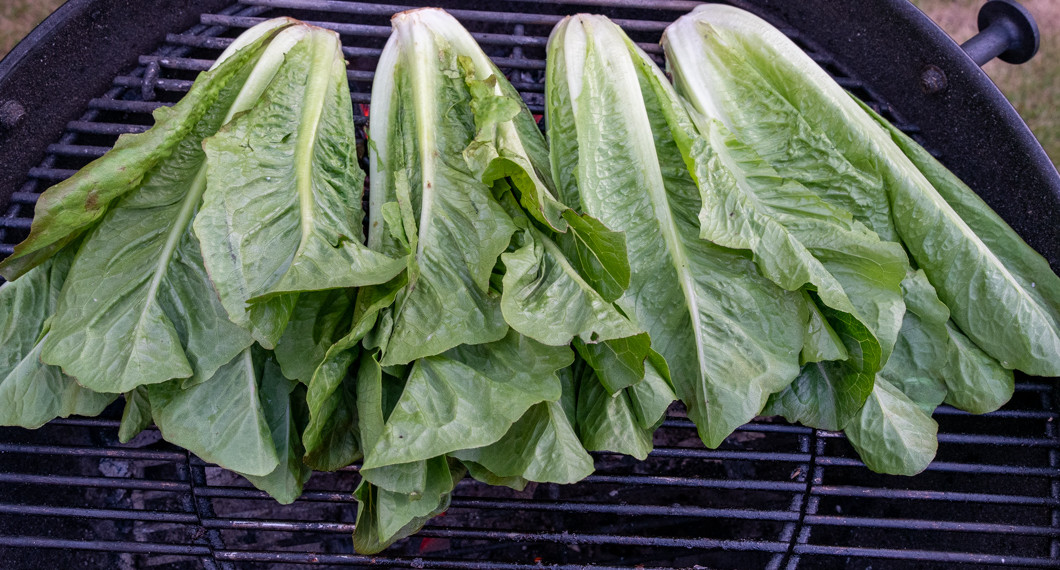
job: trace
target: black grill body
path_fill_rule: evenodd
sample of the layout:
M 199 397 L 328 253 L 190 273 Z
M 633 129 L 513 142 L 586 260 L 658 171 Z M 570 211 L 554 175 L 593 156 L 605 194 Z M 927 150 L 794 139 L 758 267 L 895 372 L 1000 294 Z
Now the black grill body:
M 954 566 L 1055 567 L 1060 563 L 1060 393 L 1054 379 L 1020 378 L 1014 400 L 1001 411 L 977 417 L 943 406 L 935 415 L 940 424 L 939 456 L 924 474 L 910 478 L 877 475 L 864 468 L 842 435 L 765 419 L 746 425 L 716 450 L 705 450 L 678 407 L 656 435 L 656 451 L 644 462 L 609 454 L 595 454 L 597 473 L 576 486 L 531 485 L 521 492 L 462 481 L 446 514 L 379 556 L 356 556 L 349 537 L 355 515 L 356 467 L 313 475 L 301 500 L 281 507 L 239 477 L 186 454 L 151 429 L 126 446 L 117 443 L 118 407 L 98 418 L 58 420 L 38 430 L 0 429 L 0 559 L 4 568 L 62 567 L 73 563 L 92 568 L 299 568 L 309 565 L 414 568 L 612 568 L 652 567 L 771 568 L 949 568 Z M 0 131 L 0 257 L 25 236 L 38 193 L 106 151 L 121 133 L 142 131 L 151 124 L 150 110 L 177 101 L 234 36 L 265 17 L 288 15 L 338 30 L 342 37 L 355 109 L 365 113 L 375 62 L 389 32 L 389 15 L 408 6 L 320 0 L 198 0 L 163 9 L 167 3 L 73 0 L 0 64 L 0 109 L 11 100 L 23 108 Z M 778 25 L 847 88 L 927 146 L 987 201 L 1060 270 L 1060 177 L 1010 105 L 961 49 L 911 6 L 901 1 L 735 1 Z M 514 83 L 535 113 L 542 111 L 545 40 L 563 14 L 585 11 L 607 14 L 661 61 L 658 39 L 664 27 L 697 3 L 684 1 L 583 0 L 574 4 L 552 1 L 431 2 L 450 9 Z M 947 88 L 929 93 L 921 89 L 923 70 L 930 65 L 945 74 Z

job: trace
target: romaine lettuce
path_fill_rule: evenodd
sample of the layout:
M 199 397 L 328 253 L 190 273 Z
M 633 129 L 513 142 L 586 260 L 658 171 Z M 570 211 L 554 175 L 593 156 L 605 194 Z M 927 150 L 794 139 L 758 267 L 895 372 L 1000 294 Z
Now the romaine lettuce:
M 730 6 L 702 5 L 669 27 L 663 41 L 676 86 L 696 110 L 718 119 L 784 177 L 797 180 L 829 202 L 848 211 L 887 241 L 902 241 L 918 267 L 924 271 L 960 330 L 1005 367 L 1047 377 L 1060 375 L 1060 277 L 972 192 L 922 150 L 891 128 L 885 129 L 786 36 L 754 15 Z
M 624 313 L 650 334 L 653 347 L 664 357 L 677 395 L 685 402 L 704 442 L 714 448 L 732 431 L 758 414 L 769 395 L 786 387 L 797 374 L 808 318 L 802 295 L 784 290 L 760 276 L 750 254 L 715 245 L 701 238 L 698 216 L 703 203 L 665 117 L 667 113 L 683 113 L 664 76 L 618 27 L 603 17 L 580 15 L 563 20 L 551 34 L 548 50 L 546 106 L 552 164 L 561 200 L 583 209 L 613 230 L 625 232 L 631 270 L 630 287 L 617 303 Z

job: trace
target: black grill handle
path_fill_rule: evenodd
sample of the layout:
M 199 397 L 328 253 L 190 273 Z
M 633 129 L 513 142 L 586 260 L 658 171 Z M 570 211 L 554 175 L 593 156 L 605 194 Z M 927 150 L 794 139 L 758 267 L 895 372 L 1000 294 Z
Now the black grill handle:
M 1040 39 L 1038 27 L 1032 15 L 1024 7 L 1014 0 L 990 0 L 980 9 L 977 21 L 979 33 L 960 46 L 979 67 L 996 57 L 1008 63 L 1019 64 L 1029 60 L 1038 52 Z

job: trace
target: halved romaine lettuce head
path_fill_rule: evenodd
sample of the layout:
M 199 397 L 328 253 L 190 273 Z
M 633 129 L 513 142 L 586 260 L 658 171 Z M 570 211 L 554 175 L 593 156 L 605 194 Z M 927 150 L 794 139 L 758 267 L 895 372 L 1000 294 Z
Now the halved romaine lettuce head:
M 121 135 L 112 150 L 80 170 L 70 178 L 46 190 L 38 199 L 29 236 L 15 247 L 14 253 L 0 263 L 0 275 L 9 280 L 14 280 L 64 247 L 99 223 L 114 201 L 139 188 L 160 173 L 168 162 L 179 161 L 182 147 L 199 147 L 203 138 L 216 132 L 229 108 L 245 109 L 249 97 L 244 97 L 242 106 L 235 101 L 248 79 L 249 72 L 258 65 L 267 46 L 278 32 L 293 23 L 290 18 L 276 18 L 256 26 L 224 53 L 210 70 L 201 74 L 186 95 L 173 107 L 159 107 L 154 113 L 155 125 L 145 133 Z M 259 75 L 271 73 L 263 68 Z
M 750 253 L 719 246 L 700 238 L 701 194 L 684 161 L 669 117 L 685 113 L 662 72 L 617 26 L 604 17 L 580 15 L 565 19 L 555 28 L 549 40 L 546 96 L 551 160 L 561 200 L 584 211 L 612 229 L 625 233 L 631 270 L 630 287 L 616 302 L 626 315 L 650 334 L 652 347 L 665 358 L 676 394 L 684 401 L 704 443 L 716 448 L 731 432 L 757 415 L 770 395 L 785 388 L 798 373 L 808 316 L 803 294 L 784 290 L 760 275 Z
M 404 268 L 404 259 L 388 257 L 364 246 L 362 199 L 365 176 L 357 164 L 353 114 L 341 46 L 336 32 L 302 24 L 282 31 L 273 44 L 290 37 L 281 64 L 257 103 L 204 142 L 207 165 L 207 185 L 200 211 L 194 220 L 194 232 L 200 242 L 207 271 L 231 320 L 251 331 L 256 341 L 269 348 L 275 347 L 290 320 L 300 293 L 354 287 L 387 282 Z
M 931 279 L 933 272 L 961 273 L 975 291 L 980 266 L 988 273 L 1039 277 L 1049 269 L 994 216 L 991 232 L 1008 237 L 995 240 L 1021 260 L 1008 266 L 976 262 L 971 272 L 942 266 L 939 255 L 925 249 L 952 249 L 936 235 L 925 248 L 912 220 L 899 214 L 899 204 L 930 204 L 950 227 L 960 229 L 963 222 L 920 173 L 918 167 L 955 203 L 982 203 L 920 148 L 877 117 L 892 135 L 880 130 L 869 115 L 780 33 L 753 16 L 731 7 L 712 6 L 699 8 L 669 27 L 663 37 L 667 60 L 700 137 L 681 146 L 703 189 L 702 235 L 721 244 L 752 249 L 763 273 L 786 288 L 804 281 L 820 322 L 842 341 L 841 358 L 809 359 L 791 387 L 773 397 L 765 410 L 815 427 L 845 431 L 869 468 L 886 473 L 913 474 L 923 470 L 935 455 L 937 426 L 930 415 L 943 400 L 979 414 L 1002 406 L 1013 393 L 1012 373 L 961 334 L 950 320 L 952 309 L 940 300 L 948 277 Z M 1043 293 L 1031 304 L 1012 307 L 1037 323 L 1048 338 L 1056 302 Z M 817 324 L 811 333 L 813 351 L 827 356 L 832 345 Z M 980 238 L 949 231 L 948 242 L 965 249 Z M 918 166 L 913 166 L 890 140 L 891 135 Z M 896 240 L 902 240 L 914 259 L 909 262 Z M 864 362 L 875 361 L 875 372 L 867 377 Z M 969 205 L 970 218 L 988 216 Z M 906 178 L 900 186 L 892 182 L 901 171 Z M 987 262 L 998 259 L 981 247 Z M 862 369 L 861 379 L 844 373 Z M 958 305 L 971 305 L 966 293 Z
M 119 437 L 127 442 L 153 420 L 166 439 L 240 474 L 284 503 L 295 500 L 310 472 L 309 464 L 346 465 L 360 456 L 348 399 L 327 400 L 338 388 L 329 375 L 312 393 L 306 386 L 325 362 L 332 346 L 348 336 L 356 286 L 387 282 L 402 273 L 407 263 L 366 248 L 362 224 L 363 173 L 357 164 L 347 79 L 337 34 L 287 19 L 263 22 L 238 37 L 177 105 L 156 112 L 157 125 L 142 135 L 123 137 L 112 151 L 43 195 L 30 237 L 4 266 L 22 277 L 0 288 L 0 305 L 11 305 L 0 318 L 5 341 L 0 351 L 0 421 L 35 427 L 53 417 L 72 413 L 95 415 L 121 391 L 127 394 Z
M 1045 261 L 1027 245 L 969 189 L 921 149 L 892 128 L 883 127 L 788 38 L 758 17 L 733 7 L 706 4 L 675 22 L 664 35 L 664 46 L 677 89 L 698 113 L 719 121 L 767 162 L 780 176 L 800 182 L 825 201 L 846 210 L 885 240 L 902 242 L 918 268 L 922 269 L 962 332 L 1005 367 L 1043 376 L 1060 376 L 1060 281 Z
M 264 23 L 256 39 L 233 51 L 211 71 L 203 73 L 187 96 L 173 108 L 157 113 L 158 123 L 146 133 L 120 141 L 115 148 L 70 179 L 44 192 L 56 194 L 57 203 L 38 214 L 43 236 L 59 230 L 52 216 L 81 221 L 68 227 L 69 236 L 90 229 L 80 245 L 55 309 L 52 331 L 44 343 L 41 358 L 46 363 L 59 366 L 84 386 L 100 392 L 127 392 L 138 386 L 182 378 L 190 384 L 201 382 L 251 344 L 252 338 L 244 329 L 230 321 L 203 266 L 201 250 L 191 228 L 207 185 L 206 158 L 201 145 L 236 114 L 251 108 L 276 73 L 291 42 L 285 41 L 296 27 L 287 19 Z M 135 180 L 111 177 L 99 182 L 88 179 L 112 167 L 120 172 L 140 171 Z M 100 198 L 73 205 L 83 184 L 88 184 Z M 76 206 L 87 209 L 76 217 L 68 212 Z M 131 157 L 134 148 L 142 151 Z
M 369 246 L 391 256 L 408 255 L 407 280 L 391 306 L 382 311 L 375 337 L 383 366 L 402 365 L 461 346 L 493 342 L 504 338 L 510 328 L 549 346 L 625 343 L 610 352 L 626 354 L 640 380 L 649 346 L 646 336 L 612 303 L 628 286 L 629 270 L 623 237 L 556 201 L 545 140 L 519 95 L 459 23 L 442 10 L 422 9 L 400 13 L 393 18 L 394 32 L 381 55 L 373 88 L 371 113 Z M 628 379 L 608 377 L 612 391 L 620 389 Z
M 115 200 L 81 244 L 55 311 L 54 326 L 43 345 L 42 360 L 61 367 L 86 387 L 103 392 L 126 392 L 138 386 L 185 378 L 184 388 L 202 382 L 256 341 L 268 348 L 276 347 L 303 291 L 316 291 L 385 282 L 403 269 L 404 263 L 367 249 L 361 227 L 363 182 L 350 132 L 354 129 L 345 70 L 336 34 L 289 20 L 267 22 L 247 34 L 258 39 L 245 41 L 196 84 L 209 83 L 212 74 L 237 66 L 184 138 L 143 176 L 137 186 Z M 114 150 L 94 164 L 122 158 Z
M 356 417 L 364 460 L 355 547 L 371 553 L 412 532 L 447 505 L 450 491 L 465 471 L 482 480 L 520 488 L 529 481 L 567 483 L 591 474 L 593 464 L 576 430 L 572 390 L 565 392 L 558 374 L 574 361 L 574 348 L 589 357 L 600 372 L 588 379 L 604 398 L 643 385 L 665 407 L 673 400 L 667 382 L 644 384 L 651 345 L 647 334 L 614 302 L 625 292 L 631 278 L 623 237 L 589 216 L 579 215 L 557 200 L 544 136 L 518 94 L 460 24 L 442 10 L 420 8 L 393 17 L 394 32 L 381 55 L 373 88 L 371 112 L 369 246 L 389 256 L 409 256 L 404 278 L 359 291 L 358 330 L 367 348 L 357 359 Z M 338 396 L 338 365 L 356 358 L 348 342 L 339 342 L 310 383 L 310 396 L 330 390 Z

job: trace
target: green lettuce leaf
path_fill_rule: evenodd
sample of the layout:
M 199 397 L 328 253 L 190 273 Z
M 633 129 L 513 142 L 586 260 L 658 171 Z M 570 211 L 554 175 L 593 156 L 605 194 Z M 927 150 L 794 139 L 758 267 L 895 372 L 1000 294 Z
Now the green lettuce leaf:
M 183 388 L 178 380 L 148 386 L 151 414 L 164 439 L 190 451 L 206 461 L 245 475 L 264 477 L 276 470 L 280 460 L 260 394 L 265 355 L 257 347 L 250 347 L 242 351 L 207 380 L 188 388 Z
M 277 364 L 271 360 L 267 360 L 264 365 L 259 393 L 266 422 L 270 428 L 270 433 L 279 463 L 273 471 L 264 476 L 244 475 L 254 486 L 266 492 L 282 504 L 291 504 L 302 494 L 303 487 L 313 471 L 302 461 L 305 450 L 301 442 L 300 433 L 304 429 L 308 416 L 306 407 L 305 388 L 296 382 L 285 378 Z
M 354 494 L 359 504 L 353 539 L 355 549 L 360 553 L 369 554 L 380 552 L 395 542 L 419 531 L 426 522 L 447 509 L 450 502 L 450 495 L 457 482 L 464 477 L 465 468 L 456 461 L 450 462 L 444 457 L 439 457 L 427 462 L 428 467 L 425 492 L 415 495 L 394 492 L 379 488 L 363 479 Z
M 74 379 L 63 374 L 60 368 L 42 363 L 40 357 L 43 343 L 50 333 L 50 323 L 48 319 L 54 311 L 75 250 L 72 246 L 27 271 L 19 280 L 0 284 L 0 425 L 17 426 L 34 429 L 57 417 L 67 417 L 71 415 L 96 416 L 116 398 L 115 394 L 96 393 L 77 384 Z
M 937 423 L 915 402 L 899 389 L 883 378 L 877 378 L 872 391 L 863 408 L 843 430 L 868 468 L 880 473 L 914 475 L 924 470 L 934 457 L 937 449 Z
M 893 356 L 893 361 L 889 360 L 879 375 L 918 403 L 929 416 L 944 399 L 947 392 L 945 377 L 950 356 L 949 352 L 953 349 L 947 329 L 950 314 L 948 309 L 938 298 L 934 290 L 923 271 L 910 271 L 901 284 L 908 309 L 905 315 Z
M 722 121 L 738 138 L 756 150 L 781 176 L 797 181 L 832 204 L 851 213 L 886 241 L 898 241 L 881 175 L 875 171 L 876 154 L 869 151 L 860 133 L 849 133 L 848 138 L 834 138 L 818 127 L 822 123 L 841 125 L 852 119 L 848 109 L 836 108 L 824 97 L 825 84 L 835 83 L 793 43 L 757 16 L 730 6 L 703 6 L 675 21 L 665 30 L 662 41 L 669 71 L 678 92 L 699 112 Z M 846 100 L 850 97 L 836 86 L 839 96 Z
M 359 420 L 355 394 L 361 381 L 350 376 L 351 367 L 361 354 L 361 341 L 375 324 L 380 310 L 390 305 L 405 283 L 403 272 L 388 284 L 359 290 L 351 330 L 327 349 L 323 359 L 317 367 L 309 383 L 306 397 L 310 418 L 302 437 L 306 451 L 304 459 L 307 465 L 319 470 L 332 471 L 346 466 L 362 457 L 362 447 L 358 426 Z M 360 374 L 368 372 L 365 366 L 372 357 L 363 357 L 360 364 L 354 368 Z
M 578 379 L 576 412 L 578 433 L 582 443 L 588 451 L 609 451 L 628 455 L 644 460 L 653 448 L 653 433 L 663 420 L 667 409 L 676 397 L 669 383 L 649 360 L 643 381 L 610 395 L 588 368 Z
M 556 402 L 542 402 L 534 405 L 513 424 L 500 440 L 483 447 L 453 452 L 450 456 L 486 469 L 496 477 L 529 481 L 556 483 L 573 483 L 579 481 L 592 473 L 594 468 L 593 460 L 583 447 L 560 403 Z
M 667 127 L 656 89 L 667 81 L 659 70 L 636 65 L 633 60 L 648 58 L 615 26 L 604 18 L 578 16 L 562 21 L 550 36 L 546 94 L 552 165 L 559 181 L 559 199 L 581 208 L 608 227 L 625 233 L 632 275 L 629 290 L 616 302 L 626 315 L 651 335 L 652 346 L 666 359 L 677 395 L 685 402 L 705 444 L 716 448 L 733 430 L 756 416 L 771 393 L 781 390 L 799 373 L 799 355 L 808 318 L 801 295 L 784 291 L 759 275 L 749 254 L 716 246 L 699 238 L 698 213 L 702 206 L 698 190 Z
M 879 343 L 868 329 L 858 320 L 849 314 L 833 310 L 818 302 L 819 310 L 828 326 L 840 341 L 846 356 L 845 360 L 811 362 L 804 364 L 797 378 L 788 386 L 771 397 L 763 413 L 767 415 L 780 415 L 789 421 L 821 429 L 838 430 L 846 426 L 862 407 L 873 389 L 876 373 L 881 367 L 881 355 Z
M 567 347 L 548 347 L 511 331 L 504 339 L 488 344 L 457 347 L 440 355 L 418 359 L 412 366 L 400 397 L 385 423 L 374 446 L 365 448 L 364 469 L 425 460 L 453 451 L 484 446 L 499 440 L 534 403 L 559 400 L 560 384 L 555 371 L 571 364 L 573 352 Z M 362 426 L 362 437 L 368 438 Z
M 737 139 L 719 122 L 693 112 L 700 134 L 685 151 L 703 197 L 703 207 L 699 215 L 702 237 L 723 246 L 751 250 L 762 274 L 783 288 L 792 291 L 808 286 L 828 307 L 850 314 L 862 322 L 878 340 L 885 363 L 896 338 L 905 311 L 900 284 L 905 275 L 909 259 L 898 243 L 881 241 L 876 234 L 852 218 L 850 213 L 829 204 L 797 182 L 782 177 L 752 149 Z
M 930 418 L 933 412 L 946 396 L 945 374 L 951 348 L 947 327 L 950 312 L 938 298 L 923 272 L 910 270 L 902 284 L 907 310 L 892 356 L 877 376 L 872 392 L 854 418 L 844 426 L 844 431 L 866 465 L 877 472 L 912 475 L 922 471 L 934 457 L 937 446 L 937 424 Z
M 595 370 L 597 379 L 611 395 L 627 387 L 637 384 L 646 376 L 646 360 L 652 352 L 650 348 L 651 340 L 647 332 L 628 337 L 595 343 L 584 342 L 579 338 L 575 338 L 572 343 L 581 358 Z
M 968 412 L 979 414 L 995 411 L 1010 400 L 1014 392 L 1014 374 L 995 359 L 991 357 L 962 333 L 951 321 L 946 325 L 951 344 L 951 348 L 943 376 L 947 389 L 945 402 Z
M 354 289 L 335 289 L 327 291 L 312 292 L 299 295 L 287 325 L 274 350 L 274 354 L 285 376 L 308 385 L 317 369 L 325 359 L 328 351 L 345 333 L 343 327 L 349 326 L 352 316 Z
M 199 200 L 201 150 L 189 143 L 174 154 L 183 160 L 170 160 L 137 191 L 128 195 L 113 206 L 100 224 L 87 236 L 74 261 L 55 312 L 52 331 L 43 346 L 42 361 L 61 367 L 82 385 L 100 392 L 126 392 L 137 386 L 187 378 L 193 383 L 203 381 L 253 342 L 249 334 L 229 320 L 204 270 L 198 244 L 190 231 L 190 219 Z
M 470 104 L 476 127 L 475 138 L 464 151 L 465 161 L 479 180 L 492 187 L 500 180 L 514 192 L 524 211 L 550 232 L 567 234 L 556 237 L 569 257 L 576 262 L 586 281 L 608 301 L 614 301 L 628 287 L 630 271 L 622 233 L 610 231 L 598 221 L 586 215 L 577 213 L 558 201 L 551 174 L 547 145 L 536 122 L 521 97 L 460 25 L 443 13 L 433 13 L 428 20 L 437 20 L 431 25 L 448 30 L 447 37 L 461 54 L 458 59 L 471 97 Z M 488 74 L 484 80 L 478 76 Z
M 194 226 L 209 274 L 232 321 L 250 329 L 262 345 L 272 349 L 287 326 L 297 292 L 361 286 L 386 282 L 403 269 L 404 261 L 379 254 L 363 245 L 361 201 L 364 175 L 358 166 L 354 141 L 350 134 L 354 128 L 344 64 L 336 32 L 300 25 L 302 36 L 288 51 L 273 80 L 258 103 L 204 143 L 208 163 L 206 193 Z
M 146 386 L 139 386 L 124 394 L 125 402 L 118 432 L 120 442 L 127 443 L 150 426 L 152 419 L 148 390 Z
M 513 329 L 542 343 L 555 346 L 569 345 L 574 337 L 584 344 L 635 337 L 642 333 L 614 305 L 603 298 L 579 273 L 555 242 L 533 227 L 527 227 L 515 239 L 522 244 L 514 251 L 501 256 L 505 269 L 501 307 L 505 320 Z M 642 362 L 647 353 L 646 337 L 632 359 Z
M 523 491 L 529 482 L 521 477 L 517 476 L 507 477 L 503 477 L 493 473 L 483 466 L 471 461 L 463 460 L 461 462 L 467 470 L 467 474 L 476 480 L 488 485 L 497 486 L 505 486 L 517 491 Z
M 942 400 L 971 413 L 985 413 L 996 410 L 1006 403 L 1014 394 L 1014 375 L 962 334 L 950 319 L 950 311 L 940 300 L 923 271 L 910 272 L 903 284 L 908 309 L 896 349 L 907 354 L 888 363 L 881 373 L 893 384 L 919 403 L 927 402 L 929 414 Z M 919 392 L 926 390 L 933 395 L 915 397 L 912 390 Z M 913 388 L 909 385 L 914 381 L 920 383 L 919 387 Z

